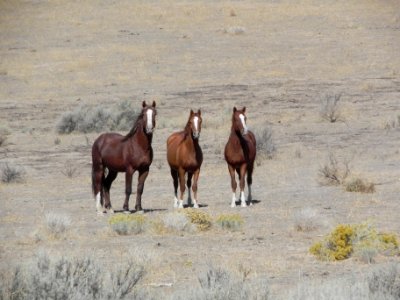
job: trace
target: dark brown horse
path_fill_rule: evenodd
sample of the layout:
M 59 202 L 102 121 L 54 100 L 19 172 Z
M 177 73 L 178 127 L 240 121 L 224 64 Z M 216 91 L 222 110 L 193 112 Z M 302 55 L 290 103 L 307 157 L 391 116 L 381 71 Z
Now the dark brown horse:
M 153 100 L 152 106 L 148 106 L 144 100 L 142 106 L 142 110 L 129 133 L 124 136 L 117 133 L 105 133 L 99 136 L 95 141 L 92 147 L 92 186 L 96 201 L 96 207 L 99 214 L 106 212 L 105 209 L 112 211 L 110 199 L 110 191 L 111 185 L 117 176 L 118 172 L 125 172 L 126 179 L 125 200 L 123 207 L 124 211 L 129 211 L 129 199 L 132 188 L 132 177 L 135 171 L 139 171 L 135 210 L 138 211 L 142 210 L 141 199 L 144 187 L 144 183 L 149 172 L 149 168 L 152 162 L 153 156 L 153 150 L 151 146 L 154 127 L 155 129 L 156 104 Z
M 197 184 L 200 172 L 200 168 L 203 160 L 203 156 L 201 148 L 199 144 L 199 139 L 201 128 L 202 119 L 200 110 L 196 113 L 191 110 L 187 123 L 183 131 L 177 132 L 170 135 L 167 141 L 167 159 L 170 167 L 171 175 L 173 179 L 174 191 L 175 195 L 174 202 L 174 207 L 183 208 L 183 197 L 185 190 L 185 175 L 187 172 L 188 201 L 188 205 L 191 206 L 191 200 L 193 200 L 193 207 L 198 209 L 197 196 Z M 180 194 L 179 202 L 177 198 L 178 180 L 179 178 Z M 190 190 L 192 186 L 193 193 L 193 199 L 191 199 Z M 192 184 L 192 176 L 193 178 L 193 187 Z
M 231 177 L 231 185 L 233 194 L 232 198 L 231 207 L 236 207 L 236 192 L 237 184 L 235 178 L 235 170 L 238 174 L 240 182 L 240 198 L 242 208 L 247 206 L 244 193 L 245 181 L 245 177 L 247 172 L 248 196 L 248 200 L 251 205 L 251 193 L 252 175 L 256 153 L 256 140 L 254 134 L 247 128 L 246 121 L 247 119 L 245 114 L 246 108 L 239 110 L 234 106 L 233 110 L 231 131 L 228 142 L 225 147 L 225 159 L 228 165 L 229 172 Z

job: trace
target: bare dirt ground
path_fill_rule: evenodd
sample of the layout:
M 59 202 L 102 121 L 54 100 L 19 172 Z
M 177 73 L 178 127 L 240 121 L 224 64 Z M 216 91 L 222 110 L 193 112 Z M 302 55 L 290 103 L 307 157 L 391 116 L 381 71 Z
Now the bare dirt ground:
M 197 281 L 198 270 L 210 261 L 234 271 L 242 264 L 251 270 L 250 276 L 262 276 L 268 279 L 272 293 L 276 295 L 306 278 L 340 277 L 347 274 L 362 274 L 372 266 L 353 259 L 337 263 L 320 262 L 308 253 L 310 245 L 341 223 L 357 223 L 370 220 L 381 230 L 399 233 L 400 145 L 400 125 L 392 126 L 400 112 L 400 7 L 399 1 L 277 1 L 243 2 L 181 1 L 0 1 L 0 123 L 12 132 L 0 149 L 0 162 L 25 167 L 26 183 L 0 184 L 0 271 L 5 272 L 18 264 L 29 261 L 38 250 L 45 249 L 55 255 L 80 255 L 84 252 L 111 263 L 122 260 L 129 250 L 137 247 L 152 254 L 153 260 L 143 284 L 172 283 L 172 287 L 164 287 L 166 293 Z M 157 129 L 154 134 L 153 146 L 155 159 L 145 186 L 143 202 L 147 217 L 154 219 L 173 210 L 172 182 L 165 157 L 165 140 L 170 133 L 183 127 L 190 108 L 202 108 L 203 128 L 200 141 L 205 153 L 199 184 L 199 202 L 204 205 L 201 209 L 212 215 L 235 212 L 243 216 L 245 223 L 242 230 L 233 233 L 215 229 L 201 233 L 159 234 L 150 232 L 128 236 L 118 236 L 110 232 L 106 217 L 97 217 L 90 186 L 91 144 L 99 133 L 59 135 L 54 128 L 62 114 L 84 104 L 109 107 L 129 98 L 139 107 L 142 100 L 156 100 L 158 108 Z M 229 205 L 231 196 L 229 176 L 222 152 L 229 133 L 229 120 L 233 105 L 247 106 L 249 126 L 255 130 L 266 124 L 271 128 L 277 152 L 273 159 L 261 161 L 254 172 L 253 197 L 260 202 L 251 207 L 231 209 Z M 377 183 L 374 194 L 348 193 L 341 187 L 320 186 L 317 172 L 332 150 L 341 160 L 349 159 L 352 172 Z M 64 239 L 35 238 L 35 233 L 44 229 L 45 213 L 65 213 L 72 218 L 71 230 Z M 341 93 L 342 119 L 334 124 L 323 120 L 319 113 L 321 100 L 328 93 Z M 312 232 L 300 232 L 295 229 L 295 214 L 307 206 L 318 211 L 319 226 Z M 111 190 L 113 207 L 122 208 L 125 176 L 119 175 Z M 77 174 L 70 179 L 61 172 L 67 163 L 77 169 Z M 399 259 L 378 256 L 376 264 Z M 130 200 L 133 208 L 135 193 Z

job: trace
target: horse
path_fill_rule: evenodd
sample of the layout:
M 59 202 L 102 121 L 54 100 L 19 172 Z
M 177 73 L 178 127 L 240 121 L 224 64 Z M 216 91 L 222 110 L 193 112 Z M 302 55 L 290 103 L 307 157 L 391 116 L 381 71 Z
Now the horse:
M 224 155 L 227 163 L 231 179 L 232 195 L 231 207 L 236 207 L 236 192 L 237 184 L 235 178 L 235 170 L 238 174 L 240 182 L 240 198 L 242 208 L 247 206 L 244 193 L 245 183 L 245 177 L 247 172 L 248 198 L 248 202 L 252 205 L 251 189 L 253 168 L 256 155 L 256 140 L 254 135 L 248 128 L 246 124 L 247 118 L 245 114 L 246 110 L 246 107 L 239 111 L 235 106 L 233 109 L 231 131 L 228 141 L 225 147 Z
M 202 120 L 201 115 L 201 110 L 199 109 L 197 113 L 190 109 L 190 114 L 186 125 L 183 131 L 172 133 L 167 140 L 167 160 L 169 165 L 174 187 L 174 208 L 183 208 L 183 197 L 185 190 L 185 175 L 187 172 L 188 202 L 189 207 L 191 204 L 191 197 L 190 192 L 191 186 L 193 191 L 193 208 L 199 208 L 197 200 L 197 184 L 200 172 L 200 168 L 203 160 L 203 156 L 201 148 L 199 144 L 199 136 L 200 136 Z M 177 198 L 178 180 L 179 178 L 180 194 L 179 202 Z M 192 176 L 193 178 L 193 186 L 192 183 Z
M 142 111 L 138 116 L 131 130 L 125 136 L 117 133 L 103 133 L 94 142 L 92 148 L 92 187 L 95 198 L 97 211 L 100 215 L 109 211 L 113 214 L 110 198 L 110 190 L 112 183 L 116 178 L 119 172 L 125 172 L 125 201 L 123 207 L 124 212 L 129 212 L 129 200 L 132 190 L 132 177 L 135 171 L 139 172 L 138 178 L 137 193 L 135 211 L 142 211 L 141 200 L 145 181 L 149 173 L 149 169 L 153 159 L 152 139 L 155 126 L 156 108 L 156 104 L 154 100 L 152 105 L 147 105 L 144 100 L 142 103 Z

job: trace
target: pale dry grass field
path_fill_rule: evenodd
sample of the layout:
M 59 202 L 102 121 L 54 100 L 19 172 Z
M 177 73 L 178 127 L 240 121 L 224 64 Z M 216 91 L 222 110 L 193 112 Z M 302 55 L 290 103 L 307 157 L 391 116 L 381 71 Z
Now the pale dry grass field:
M 35 256 L 44 249 L 54 258 L 91 256 L 103 265 L 120 265 L 133 257 L 145 262 L 145 273 L 138 284 L 152 295 L 164 295 L 180 299 L 188 286 L 200 287 L 199 279 L 210 264 L 223 267 L 239 278 L 244 274 L 250 280 L 266 280 L 272 298 L 290 297 L 300 300 L 306 282 L 333 282 L 333 287 L 343 284 L 337 278 L 359 278 L 377 267 L 399 262 L 399 257 L 377 255 L 373 265 L 352 258 L 339 262 L 321 262 L 309 253 L 310 246 L 341 223 L 373 222 L 379 230 L 399 234 L 400 142 L 400 57 L 400 6 L 398 1 L 279 1 L 222 2 L 206 1 L 0 1 L 0 168 L 7 164 L 24 170 L 23 182 L 0 182 L 0 273 L 7 277 L 16 266 L 32 264 Z M 111 110 L 122 101 L 131 101 L 139 110 L 142 100 L 158 102 L 157 128 L 153 137 L 154 160 L 143 194 L 146 224 L 144 232 L 119 236 L 109 225 L 110 216 L 97 217 L 91 189 L 91 146 L 99 132 L 58 134 L 56 127 L 63 114 L 83 105 Z M 207 231 L 186 230 L 183 219 L 174 213 L 172 181 L 166 159 L 166 139 L 172 132 L 184 128 L 190 108 L 202 110 L 203 127 L 200 139 L 204 157 L 199 183 L 199 208 L 214 220 L 221 214 L 239 214 L 244 221 L 239 230 L 223 230 L 215 224 Z M 247 107 L 248 126 L 256 133 L 268 127 L 275 150 L 273 156 L 258 159 L 253 178 L 253 207 L 230 209 L 231 190 L 227 166 L 223 159 L 223 149 L 229 135 L 232 107 Z M 344 184 L 333 186 L 320 184 L 320 171 L 332 152 L 339 162 L 347 162 L 351 178 L 361 178 L 376 185 L 373 193 L 347 192 Z M 321 115 L 322 104 L 330 96 L 339 95 L 340 117 L 332 123 Z M 124 195 L 124 177 L 121 173 L 111 188 L 111 201 L 116 210 L 122 209 Z M 49 216 L 63 216 L 69 221 L 49 225 Z M 55 226 L 64 226 L 61 234 L 54 234 Z M 312 299 L 310 288 L 302 296 Z M 148 253 L 145 259 L 137 253 Z M 132 193 L 131 207 L 136 195 Z

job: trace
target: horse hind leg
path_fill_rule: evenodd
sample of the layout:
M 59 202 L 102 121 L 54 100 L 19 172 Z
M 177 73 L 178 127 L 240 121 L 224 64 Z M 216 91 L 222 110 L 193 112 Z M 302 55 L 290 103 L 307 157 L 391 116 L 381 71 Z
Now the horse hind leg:
M 250 165 L 247 170 L 247 178 L 248 192 L 248 196 L 247 200 L 251 206 L 252 204 L 253 206 L 252 199 L 252 189 L 251 191 L 252 181 L 253 165 Z
M 192 185 L 192 181 L 193 173 L 190 173 L 189 171 L 187 178 L 187 182 L 188 196 L 187 201 L 188 207 L 191 207 L 192 203 L 191 191 Z
M 178 208 L 178 172 L 175 170 L 171 168 L 170 170 L 172 178 L 173 178 L 174 192 L 174 207 L 177 208 Z
M 93 179 L 92 177 L 93 183 L 93 192 L 95 196 L 96 205 L 96 209 L 98 214 L 101 215 L 104 213 L 103 192 L 104 172 L 103 167 L 93 168 Z
M 110 169 L 107 176 L 104 180 L 103 188 L 104 190 L 104 206 L 110 213 L 114 213 L 113 209 L 112 208 L 110 197 L 110 190 L 112 183 L 115 179 L 116 178 L 118 173 L 113 171 L 110 171 Z

